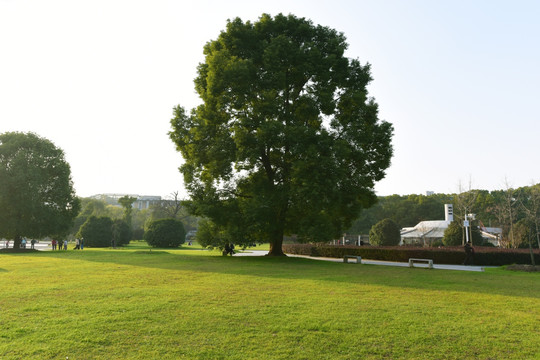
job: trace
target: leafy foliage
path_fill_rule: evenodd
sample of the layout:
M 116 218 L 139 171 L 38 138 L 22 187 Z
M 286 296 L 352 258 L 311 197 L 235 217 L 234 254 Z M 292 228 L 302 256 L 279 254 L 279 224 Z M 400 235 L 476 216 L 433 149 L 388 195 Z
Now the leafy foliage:
M 116 219 L 118 220 L 113 221 L 112 228 L 112 235 L 114 242 L 116 246 L 121 246 L 129 244 L 132 237 L 132 231 L 130 227 L 126 221 L 120 219 Z
M 47 236 L 63 236 L 68 232 L 80 209 L 80 203 L 75 194 L 71 177 L 70 165 L 65 161 L 64 152 L 55 146 L 52 142 L 33 133 L 8 132 L 0 135 L 0 210 L 0 237 L 14 239 L 17 248 L 21 237 L 41 238 Z
M 463 232 L 463 228 L 458 221 L 454 221 L 449 224 L 448 228 L 444 231 L 443 244 L 446 246 L 458 246 L 462 245 L 463 241 L 464 234 Z
M 188 114 L 180 105 L 175 108 L 170 135 L 186 162 L 181 168 L 186 186 L 191 196 L 190 210 L 195 215 L 205 217 L 214 224 L 217 233 L 232 239 L 238 244 L 270 242 L 270 255 L 282 255 L 283 235 L 294 234 L 302 241 L 326 241 L 340 235 L 358 215 L 361 209 L 371 206 L 375 202 L 374 183 L 382 178 L 392 155 L 391 137 L 393 130 L 391 124 L 378 120 L 378 105 L 368 95 L 367 86 L 371 80 L 370 66 L 344 56 L 347 45 L 344 35 L 326 27 L 316 26 L 309 20 L 280 14 L 274 17 L 264 14 L 256 23 L 244 22 L 238 18 L 228 22 L 227 27 L 216 40 L 208 42 L 204 48 L 205 62 L 199 65 L 195 88 L 204 103 Z
M 130 195 L 126 195 L 118 199 L 118 203 L 123 207 L 124 211 L 124 221 L 126 222 L 130 229 L 131 229 L 132 221 L 133 203 L 137 200 L 137 198 L 129 196 Z
M 167 247 L 172 248 L 177 247 L 184 243 L 186 232 L 181 221 L 173 219 L 161 219 L 155 221 L 150 224 L 144 234 L 144 239 L 150 246 L 157 247 Z
M 394 246 L 399 244 L 401 239 L 400 234 L 400 229 L 394 221 L 390 219 L 383 219 L 383 220 L 374 225 L 370 231 L 369 236 L 369 240 L 372 245 L 390 246 Z
M 107 217 L 102 217 L 91 216 L 87 220 L 81 227 L 79 231 L 76 236 L 84 239 L 84 247 L 107 247 L 111 246 L 111 242 L 113 239 L 113 222 L 111 218 Z

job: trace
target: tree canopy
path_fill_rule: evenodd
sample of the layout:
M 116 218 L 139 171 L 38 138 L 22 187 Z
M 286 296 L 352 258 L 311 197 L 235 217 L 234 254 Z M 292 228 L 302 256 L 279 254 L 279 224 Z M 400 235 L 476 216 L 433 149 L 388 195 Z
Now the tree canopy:
M 21 237 L 41 238 L 47 236 L 61 236 L 69 232 L 73 222 L 80 209 L 80 201 L 76 196 L 73 186 L 70 167 L 64 156 L 64 152 L 48 140 L 32 133 L 8 132 L 0 135 L 0 209 L 0 237 L 10 238 L 15 240 L 15 248 L 19 245 Z
M 128 225 L 131 229 L 132 220 L 131 216 L 132 216 L 133 207 L 133 203 L 138 199 L 136 197 L 128 196 L 130 195 L 126 195 L 118 199 L 118 203 L 123 207 L 124 211 L 124 220 Z
M 293 234 L 303 241 L 325 241 L 341 234 L 358 215 L 361 209 L 371 206 L 376 200 L 373 189 L 376 182 L 384 177 L 392 155 L 391 139 L 393 131 L 391 124 L 378 119 L 378 104 L 368 95 L 367 86 L 371 82 L 370 65 L 344 56 L 347 45 L 345 35 L 327 27 L 316 26 L 310 20 L 280 14 L 274 17 L 264 14 L 255 23 L 237 18 L 229 22 L 217 39 L 208 42 L 204 48 L 205 62 L 199 65 L 195 88 L 203 103 L 188 114 L 180 105 L 175 108 L 170 136 L 186 161 L 180 169 L 191 198 L 190 209 L 196 215 L 206 217 L 237 243 L 270 242 L 270 255 L 282 255 L 283 236 Z
M 166 247 L 173 248 L 178 247 L 185 242 L 186 231 L 181 221 L 174 219 L 160 219 L 150 223 L 150 224 L 144 234 L 144 239 L 150 246 L 157 247 Z

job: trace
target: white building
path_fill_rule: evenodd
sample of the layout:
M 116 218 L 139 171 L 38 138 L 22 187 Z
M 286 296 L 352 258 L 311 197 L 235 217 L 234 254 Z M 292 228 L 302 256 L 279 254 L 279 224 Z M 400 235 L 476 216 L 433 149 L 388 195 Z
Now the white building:
M 108 204 L 116 206 L 121 206 L 118 202 L 119 199 L 125 196 L 127 196 L 137 199 L 133 202 L 132 207 L 140 210 L 147 209 L 152 205 L 159 204 L 163 201 L 168 201 L 166 200 L 162 200 L 161 196 L 154 196 L 131 194 L 114 194 L 110 193 L 108 194 L 100 194 L 91 196 L 91 198 L 104 201 Z
M 426 245 L 436 240 L 440 240 L 444 237 L 444 232 L 449 225 L 453 220 L 453 204 L 445 204 L 445 220 L 423 221 L 413 227 L 403 228 L 401 231 L 401 240 L 400 245 L 412 245 L 416 244 L 421 245 Z
M 442 240 L 445 231 L 454 219 L 453 214 L 453 208 L 452 204 L 445 204 L 445 220 L 423 221 L 413 227 L 403 228 L 401 231 L 401 240 L 400 245 L 428 245 L 435 241 Z M 500 246 L 499 241 L 502 235 L 502 229 L 498 228 L 488 228 L 481 226 L 480 230 L 483 238 L 495 246 Z

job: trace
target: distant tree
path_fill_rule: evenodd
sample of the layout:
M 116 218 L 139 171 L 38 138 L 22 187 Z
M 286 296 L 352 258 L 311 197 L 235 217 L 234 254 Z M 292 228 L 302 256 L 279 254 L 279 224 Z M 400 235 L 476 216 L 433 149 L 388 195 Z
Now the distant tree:
M 150 224 L 144 234 L 144 239 L 150 246 L 157 247 L 167 247 L 172 248 L 177 247 L 184 243 L 186 234 L 184 227 L 181 221 L 173 219 L 162 219 L 154 221 Z
M 494 214 L 503 230 L 503 234 L 500 242 L 503 247 L 514 248 L 518 247 L 519 242 L 514 235 L 514 225 L 517 220 L 518 211 L 520 202 L 516 197 L 517 193 L 508 183 L 505 179 L 505 189 L 491 192 L 493 193 L 495 200 L 495 205 L 489 210 Z
M 524 194 L 520 197 L 520 201 L 521 209 L 524 211 L 526 220 L 533 225 L 534 231 L 532 236 L 536 241 L 536 246 L 534 247 L 540 248 L 540 184 L 536 184 L 529 187 L 524 190 Z
M 32 133 L 7 132 L 0 135 L 0 237 L 14 239 L 14 246 L 18 249 L 22 237 L 37 238 L 48 236 L 62 237 L 68 233 L 80 209 L 80 200 L 76 197 L 71 178 L 70 166 L 65 159 L 64 152 L 48 140 Z
M 88 218 L 92 216 L 99 217 L 108 217 L 112 219 L 112 220 L 123 219 L 124 215 L 123 209 L 115 205 L 111 205 L 107 203 L 104 199 L 86 198 L 81 198 L 82 209 L 79 214 L 76 218 L 73 226 L 70 233 L 75 234 L 79 231 L 80 227 L 85 223 Z M 136 209 L 132 214 L 132 219 L 134 214 Z
M 369 234 L 369 240 L 370 244 L 374 245 L 387 246 L 394 246 L 399 244 L 401 239 L 400 233 L 400 229 L 394 221 L 390 219 L 384 219 L 372 227 Z
M 153 215 L 153 210 L 151 204 L 150 208 L 144 209 L 134 209 L 132 216 L 132 240 L 142 240 L 144 232 L 145 224 L 150 220 Z
M 76 234 L 80 228 L 86 221 L 90 216 L 97 216 L 95 217 L 107 216 L 107 205 L 104 201 L 91 198 L 81 198 L 81 210 L 78 215 L 75 219 L 71 232 L 72 234 Z
M 465 235 L 464 230 L 463 221 L 458 219 L 450 223 L 450 224 L 444 233 L 443 240 L 443 244 L 446 246 L 460 246 L 463 244 Z M 470 234 L 470 240 L 473 246 L 479 246 L 483 245 L 484 240 L 478 226 L 473 226 L 472 223 L 469 228 Z
M 159 202 L 157 202 L 151 205 L 152 213 L 152 219 L 154 220 L 166 218 L 174 219 L 178 219 L 182 216 L 181 211 L 183 208 L 182 201 L 179 197 L 179 192 L 175 190 L 170 197 Z
M 463 241 L 464 231 L 460 220 L 453 220 L 449 225 L 447 229 L 445 230 L 443 238 L 443 244 L 446 246 L 458 246 L 462 245 Z
M 476 192 L 477 194 L 473 212 L 476 214 L 476 218 L 480 220 L 485 224 L 493 224 L 497 223 L 497 219 L 490 210 L 494 207 L 495 203 L 494 196 L 489 191 L 485 190 L 477 190 Z
M 118 199 L 118 203 L 123 207 L 124 211 L 124 221 L 126 222 L 130 229 L 131 229 L 132 225 L 132 218 L 133 204 L 137 199 L 137 198 L 129 196 L 130 195 L 126 195 Z
M 80 238 L 84 238 L 84 245 L 88 247 L 110 247 L 113 239 L 113 222 L 111 218 L 107 217 L 100 217 L 91 216 L 87 220 L 81 227 L 79 231 L 76 236 Z
M 534 224 L 527 219 L 523 219 L 519 221 L 514 225 L 514 248 L 528 248 L 530 243 L 530 239 L 534 237 L 533 228 L 534 230 Z
M 199 65 L 195 88 L 204 103 L 189 112 L 179 106 L 175 108 L 170 135 L 185 160 L 181 168 L 187 189 L 191 196 L 190 209 L 194 215 L 207 218 L 220 229 L 236 239 L 235 243 L 270 242 L 269 256 L 281 256 L 284 235 L 296 234 L 301 241 L 309 242 L 327 241 L 342 234 L 363 209 L 375 203 L 374 184 L 384 177 L 392 155 L 391 139 L 393 131 L 392 125 L 378 119 L 378 106 L 368 94 L 367 87 L 371 80 L 370 66 L 344 56 L 347 45 L 344 35 L 328 27 L 316 26 L 309 20 L 280 14 L 273 17 L 264 13 L 255 24 L 237 18 L 229 22 L 217 39 L 207 43 L 204 49 L 205 62 Z
M 148 224 L 155 220 L 169 218 L 181 220 L 185 227 L 186 231 L 197 229 L 198 218 L 190 214 L 188 210 L 184 204 L 184 200 L 180 199 L 178 191 L 175 191 L 167 198 L 161 201 L 151 205 L 151 215 L 148 219 Z
M 128 245 L 131 239 L 132 235 L 132 231 L 128 224 L 122 219 L 118 219 L 113 221 L 112 228 L 112 236 L 116 246 L 121 246 Z
M 469 183 L 467 190 L 460 181 L 458 193 L 454 195 L 453 203 L 454 213 L 454 218 L 464 222 L 466 215 L 474 213 L 479 191 L 472 189 L 472 182 L 469 178 Z M 464 237 L 461 245 L 465 245 L 466 236 Z
M 107 212 L 107 204 L 105 201 L 91 198 L 85 198 L 81 199 L 82 209 L 79 215 L 81 216 L 86 215 L 87 217 L 92 216 L 104 216 L 108 215 Z

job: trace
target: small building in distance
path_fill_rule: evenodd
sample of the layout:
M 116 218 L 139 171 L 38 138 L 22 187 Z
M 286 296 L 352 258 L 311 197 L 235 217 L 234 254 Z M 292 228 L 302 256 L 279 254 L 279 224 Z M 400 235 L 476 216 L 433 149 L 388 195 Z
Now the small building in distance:
M 108 194 L 99 194 L 91 196 L 90 198 L 105 201 L 107 204 L 115 206 L 121 206 L 117 200 L 125 196 L 136 198 L 131 207 L 141 210 L 148 209 L 152 205 L 159 204 L 163 201 L 161 196 L 154 196 L 131 194 L 116 194 L 110 193 Z
M 454 219 L 453 212 L 453 204 L 445 204 L 445 220 L 422 221 L 413 227 L 409 227 L 401 229 L 401 240 L 400 245 L 413 245 L 428 246 L 437 241 L 441 241 L 444 236 L 445 231 Z M 502 234 L 502 229 L 498 228 L 487 228 L 481 225 L 480 230 L 484 240 L 489 242 L 495 246 L 501 246 L 499 241 Z
M 442 240 L 445 231 L 453 220 L 453 204 L 445 204 L 445 220 L 422 221 L 413 227 L 406 227 L 401 230 L 401 240 L 400 245 L 421 245 L 426 246 L 438 240 Z

